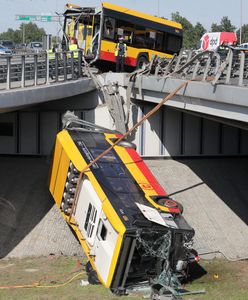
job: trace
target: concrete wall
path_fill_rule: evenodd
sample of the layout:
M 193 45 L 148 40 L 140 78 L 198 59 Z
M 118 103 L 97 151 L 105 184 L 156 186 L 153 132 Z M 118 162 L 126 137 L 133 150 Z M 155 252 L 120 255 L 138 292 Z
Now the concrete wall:
M 242 129 L 230 126 L 181 111 L 170 107 L 165 106 L 143 124 L 132 134 L 130 138 L 137 146 L 138 151 L 143 157 L 172 156 L 197 156 L 248 155 L 248 132 Z M 52 151 L 56 133 L 61 129 L 61 117 L 64 112 L 69 109 L 74 111 L 80 117 L 86 120 L 108 128 L 113 128 L 113 121 L 108 112 L 107 108 L 98 97 L 96 93 L 92 92 L 77 98 L 68 98 L 58 102 L 48 103 L 26 110 L 10 113 L 0 114 L 0 154 L 43 155 L 49 155 Z M 155 105 L 147 102 L 136 101 L 131 107 L 130 121 L 129 128 L 134 124 Z
M 248 155 L 248 131 L 211 120 L 195 115 L 183 112 L 170 107 L 165 106 L 143 124 L 131 135 L 130 140 L 136 144 L 138 152 L 144 157 L 171 156 L 212 156 L 235 155 Z M 102 105 L 93 111 L 87 111 L 84 115 L 85 119 L 92 122 L 93 119 L 96 124 L 110 128 L 113 128 L 113 122 L 107 111 L 106 107 Z M 129 128 L 133 126 L 140 118 L 155 106 L 151 104 L 138 101 L 131 106 L 131 113 L 130 117 Z

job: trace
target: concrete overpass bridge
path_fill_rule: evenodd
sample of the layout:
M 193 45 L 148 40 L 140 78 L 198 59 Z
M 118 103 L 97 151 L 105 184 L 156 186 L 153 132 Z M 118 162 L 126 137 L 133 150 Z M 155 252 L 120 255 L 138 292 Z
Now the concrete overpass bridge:
M 248 151 L 247 127 L 248 115 L 247 96 L 248 70 L 247 53 L 230 48 L 226 53 L 220 54 L 209 52 L 196 54 L 191 51 L 183 51 L 171 60 L 155 58 L 147 67 L 132 74 L 117 74 L 111 72 L 96 76 L 82 61 L 81 53 L 66 53 L 56 53 L 52 61 L 47 54 L 28 57 L 22 56 L 2 59 L 0 63 L 0 112 L 13 112 L 8 114 L 0 114 L 0 120 L 2 129 L 0 133 L 0 153 L 25 154 L 48 154 L 51 150 L 51 142 L 60 127 L 61 114 L 67 109 L 74 110 L 80 117 L 97 124 L 108 127 L 119 127 L 124 131 L 136 122 L 167 94 L 173 91 L 183 82 L 188 81 L 187 85 L 182 89 L 155 115 L 141 126 L 131 138 L 138 146 L 138 150 L 142 156 L 171 156 L 246 155 Z M 120 96 L 111 99 L 111 94 Z M 114 106 L 116 102 L 120 103 L 118 107 Z M 110 84 L 112 90 L 106 89 Z M 31 138 L 33 142 L 26 145 Z
M 95 90 L 95 86 L 91 84 L 91 80 L 84 74 L 84 65 L 82 62 L 82 52 L 60 52 L 54 53 L 52 59 L 45 51 L 39 54 L 19 55 L 0 57 L 0 112 L 16 111 L 31 106 L 55 100 L 73 97 Z
M 0 86 L 0 153 L 9 155 L 0 157 L 0 164 L 3 171 L 0 175 L 0 232 L 1 246 L 0 257 L 10 256 L 47 255 L 51 253 L 62 253 L 67 254 L 82 253 L 67 228 L 61 222 L 60 217 L 49 196 L 47 188 L 47 177 L 49 166 L 47 159 L 51 153 L 57 131 L 61 129 L 61 115 L 69 109 L 85 120 L 110 128 L 117 126 L 117 122 L 123 122 L 125 127 L 130 127 L 160 101 L 165 96 L 186 80 L 193 80 L 153 116 L 142 125 L 129 138 L 137 144 L 139 153 L 146 158 L 157 158 L 147 162 L 155 175 L 170 195 L 184 205 L 186 218 L 196 230 L 196 248 L 202 256 L 223 254 L 231 260 L 247 258 L 248 243 L 246 238 L 248 233 L 247 202 L 247 164 L 248 144 L 246 95 L 248 94 L 246 53 L 230 52 L 223 58 L 215 54 L 207 53 L 192 60 L 193 53 L 183 53 L 171 61 L 155 60 L 146 68 L 130 78 L 130 74 L 109 73 L 89 78 L 84 65 L 78 64 L 78 59 L 72 60 L 68 57 L 59 56 L 52 64 L 48 58 L 22 58 L 10 64 L 4 63 Z M 171 160 L 158 160 L 169 156 L 177 159 Z M 115 106 L 116 98 L 123 105 Z M 122 118 L 118 118 L 118 111 Z

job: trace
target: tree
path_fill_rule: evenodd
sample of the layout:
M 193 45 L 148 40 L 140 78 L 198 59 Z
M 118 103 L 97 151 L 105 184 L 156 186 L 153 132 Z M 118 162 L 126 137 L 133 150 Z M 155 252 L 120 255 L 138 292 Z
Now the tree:
M 197 23 L 195 26 L 184 17 L 183 17 L 178 13 L 180 12 L 175 12 L 177 13 L 172 13 L 172 20 L 181 24 L 182 24 L 183 30 L 183 37 L 184 35 L 183 42 L 183 47 L 187 49 L 193 48 L 197 48 L 197 44 L 199 43 L 200 39 L 202 36 L 206 31 L 202 24 L 198 22 Z
M 211 31 L 214 32 L 233 32 L 237 29 L 236 28 L 231 22 L 227 16 L 223 16 L 219 25 L 215 23 L 212 23 L 211 27 Z
M 23 28 L 24 26 L 25 36 L 25 42 L 28 43 L 32 41 L 42 41 L 42 37 L 46 34 L 45 30 L 42 28 L 40 28 L 35 24 L 31 22 L 30 22 L 26 24 L 22 23 L 20 26 L 20 29 L 23 33 Z
M 28 23 L 21 23 L 19 29 L 15 30 L 9 28 L 7 31 L 0 34 L 0 39 L 5 40 L 11 40 L 15 42 L 15 43 L 19 43 L 23 42 L 23 38 L 25 43 L 28 43 L 32 41 L 42 41 L 42 37 L 46 34 L 45 30 L 43 28 L 39 28 L 35 23 L 30 22 Z
M 248 42 L 248 24 L 244 24 L 242 27 L 242 37 L 241 41 L 242 43 L 247 42 Z M 236 32 L 238 40 L 239 43 L 240 40 L 240 30 L 239 28 Z

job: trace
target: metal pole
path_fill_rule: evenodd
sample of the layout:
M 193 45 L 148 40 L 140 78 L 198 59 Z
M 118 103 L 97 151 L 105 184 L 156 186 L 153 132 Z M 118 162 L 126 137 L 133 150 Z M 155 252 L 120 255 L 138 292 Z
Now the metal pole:
M 58 82 L 59 76 L 59 53 L 55 52 L 55 82 Z M 51 73 L 52 71 L 52 65 L 51 67 Z
M 64 74 L 64 81 L 68 80 L 67 79 L 67 52 L 63 52 L 63 60 Z
M 49 67 L 49 54 L 47 51 L 46 56 L 46 79 L 45 80 L 46 84 L 49 84 L 49 76 L 50 72 Z M 52 73 L 52 65 L 51 67 L 51 75 Z
M 6 84 L 6 88 L 8 91 L 11 87 L 11 57 L 7 57 L 7 73 Z
M 22 68 L 21 83 L 21 87 L 24 88 L 25 86 L 25 55 L 22 55 Z
M 24 45 L 25 43 L 25 23 L 23 23 L 22 34 L 22 39 Z
M 242 17 L 243 3 L 243 2 L 244 1 L 240 0 L 240 44 L 242 44 L 242 22 L 243 24 Z
M 158 10 L 157 14 L 158 18 L 160 16 L 159 9 L 160 11 L 160 7 L 159 3 L 160 5 L 159 1 L 160 0 L 158 0 L 157 5 Z
M 72 78 L 71 78 L 73 81 L 74 77 L 74 53 L 72 50 L 71 55 L 71 74 Z
M 36 87 L 38 80 L 38 54 L 34 54 L 34 84 Z
M 82 53 L 81 49 L 78 53 L 78 78 L 80 78 L 82 74 Z

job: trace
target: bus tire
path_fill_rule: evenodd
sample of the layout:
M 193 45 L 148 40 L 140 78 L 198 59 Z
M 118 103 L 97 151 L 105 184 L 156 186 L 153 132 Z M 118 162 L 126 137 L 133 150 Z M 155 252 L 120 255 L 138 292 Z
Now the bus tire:
M 142 69 L 144 65 L 148 63 L 149 61 L 147 56 L 145 55 L 140 55 L 137 60 L 136 67 L 136 69 Z
M 169 198 L 162 198 L 157 201 L 157 202 L 159 205 L 164 206 L 168 208 L 177 208 L 179 209 L 181 214 L 183 213 L 183 207 L 181 203 L 180 205 L 180 203 Z

